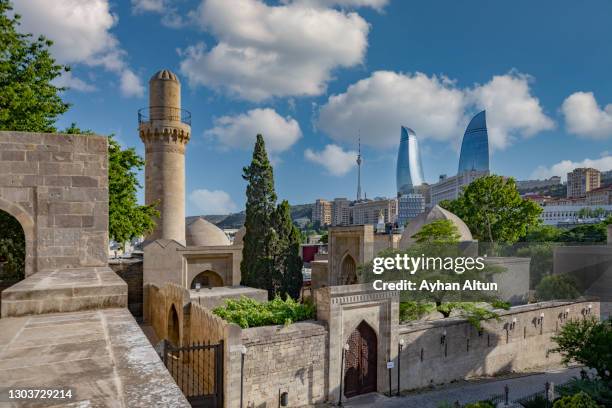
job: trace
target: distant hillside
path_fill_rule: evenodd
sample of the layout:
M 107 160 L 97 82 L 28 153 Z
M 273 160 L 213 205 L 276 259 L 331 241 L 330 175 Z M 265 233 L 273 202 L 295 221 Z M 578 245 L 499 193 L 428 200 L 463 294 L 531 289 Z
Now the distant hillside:
M 230 229 L 234 228 L 238 229 L 244 225 L 245 217 L 245 213 L 243 210 L 242 212 L 225 215 L 200 215 L 205 219 L 221 228 L 225 228 Z M 312 220 L 312 216 L 313 204 L 302 204 L 291 206 L 291 215 L 293 220 L 301 218 L 307 218 Z M 188 223 L 199 216 L 191 216 L 186 218 Z

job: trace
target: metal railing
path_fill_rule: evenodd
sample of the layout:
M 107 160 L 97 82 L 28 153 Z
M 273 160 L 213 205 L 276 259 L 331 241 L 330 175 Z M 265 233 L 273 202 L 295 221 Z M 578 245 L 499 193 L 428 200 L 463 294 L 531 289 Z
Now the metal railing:
M 187 110 L 179 108 L 160 106 L 152 106 L 150 107 L 142 108 L 138 110 L 138 121 L 139 125 L 146 123 L 152 123 L 156 121 L 177 121 L 191 126 L 191 112 Z

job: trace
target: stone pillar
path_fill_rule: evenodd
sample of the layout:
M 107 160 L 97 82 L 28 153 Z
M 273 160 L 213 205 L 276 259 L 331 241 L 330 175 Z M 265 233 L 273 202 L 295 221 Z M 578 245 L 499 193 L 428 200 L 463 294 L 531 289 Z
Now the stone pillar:
M 160 215 L 154 232 L 147 237 L 148 242 L 158 239 L 171 239 L 185 245 L 185 171 L 184 158 L 185 148 L 190 138 L 190 113 L 181 109 L 181 93 L 180 82 L 175 74 L 167 70 L 162 70 L 153 75 L 149 82 L 149 107 L 147 111 L 139 113 L 139 129 L 140 137 L 145 145 L 145 201 L 147 205 L 156 204 Z

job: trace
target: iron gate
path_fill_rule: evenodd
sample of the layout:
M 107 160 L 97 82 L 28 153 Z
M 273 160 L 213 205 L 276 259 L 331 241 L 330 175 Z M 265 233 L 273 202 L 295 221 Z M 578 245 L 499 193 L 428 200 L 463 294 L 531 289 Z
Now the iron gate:
M 176 347 L 166 341 L 164 345 L 163 358 L 164 363 L 183 393 L 194 408 L 219 408 L 223 406 L 223 340 L 216 344 L 202 342 L 183 347 Z

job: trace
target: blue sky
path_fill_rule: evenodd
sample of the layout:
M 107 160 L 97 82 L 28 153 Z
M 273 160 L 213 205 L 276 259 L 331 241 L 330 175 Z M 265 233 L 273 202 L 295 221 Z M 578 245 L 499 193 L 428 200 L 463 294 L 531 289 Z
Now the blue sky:
M 364 162 L 362 172 L 363 188 L 369 196 L 394 196 L 396 151 L 402 124 L 414 128 L 422 146 L 425 177 L 431 183 L 442 173 L 455 174 L 458 161 L 458 146 L 470 116 L 486 108 L 492 148 L 491 171 L 520 179 L 561 175 L 576 165 L 590 165 L 604 170 L 612 168 L 612 3 L 608 1 L 438 1 L 417 2 L 398 0 L 284 0 L 279 2 L 258 0 L 55 0 L 52 10 L 46 0 L 19 0 L 16 9 L 23 17 L 23 30 L 43 34 L 56 41 L 52 53 L 74 70 L 60 81 L 72 87 L 64 97 L 74 105 L 60 120 L 60 128 L 73 122 L 102 134 L 115 133 L 122 144 L 145 154 L 137 133 L 137 109 L 147 105 L 146 83 L 154 72 L 165 67 L 179 74 L 183 87 L 183 107 L 193 112 L 192 137 L 187 149 L 187 214 L 220 213 L 243 209 L 245 185 L 241 177 L 242 167 L 249 162 L 255 133 L 263 131 L 273 161 L 278 195 L 294 204 L 312 202 L 317 198 L 354 197 L 356 189 L 355 151 L 358 133 L 362 138 Z

